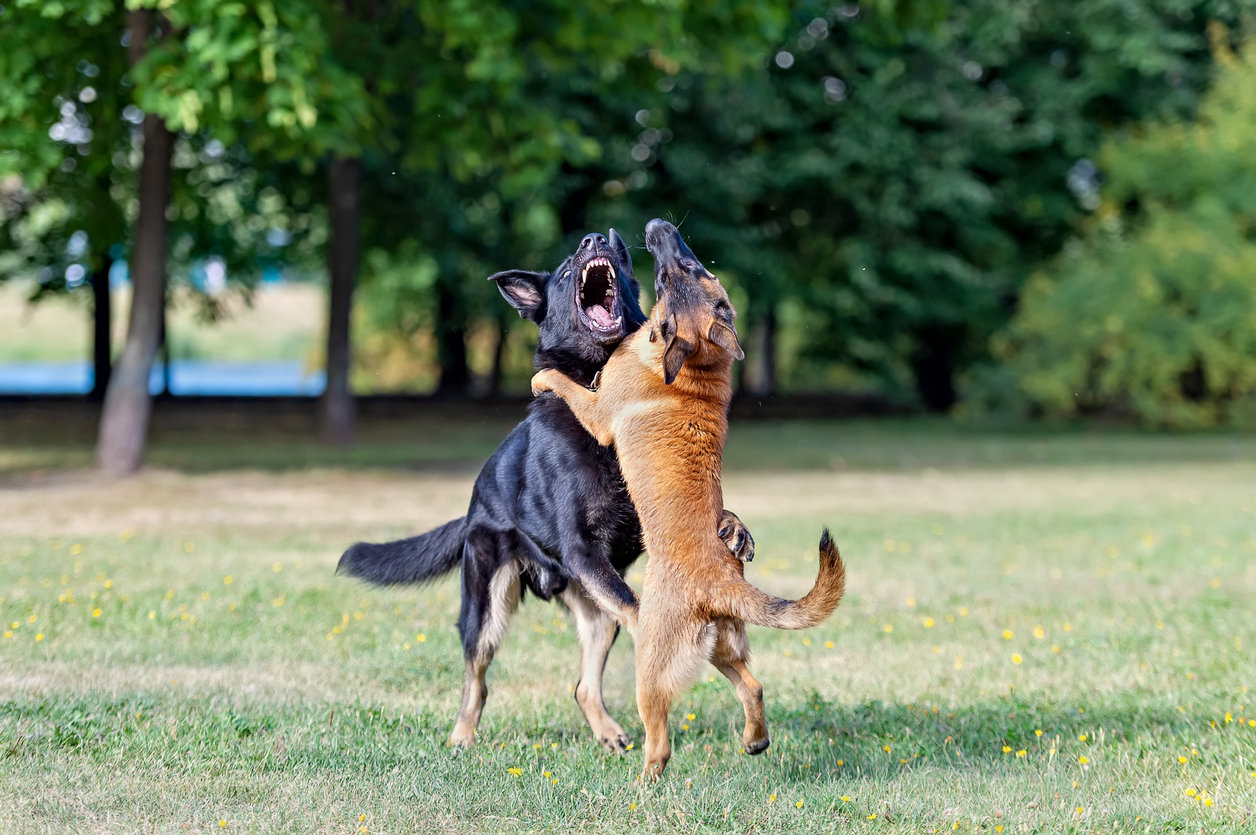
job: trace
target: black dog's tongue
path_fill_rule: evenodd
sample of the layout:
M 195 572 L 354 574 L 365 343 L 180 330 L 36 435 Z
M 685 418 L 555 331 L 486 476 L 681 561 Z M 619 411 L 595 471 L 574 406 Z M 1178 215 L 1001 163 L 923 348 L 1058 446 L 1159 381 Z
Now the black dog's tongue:
M 614 321 L 610 312 L 605 308 L 599 305 L 588 307 L 585 311 L 586 316 L 593 322 L 604 329 L 608 329 L 614 325 Z

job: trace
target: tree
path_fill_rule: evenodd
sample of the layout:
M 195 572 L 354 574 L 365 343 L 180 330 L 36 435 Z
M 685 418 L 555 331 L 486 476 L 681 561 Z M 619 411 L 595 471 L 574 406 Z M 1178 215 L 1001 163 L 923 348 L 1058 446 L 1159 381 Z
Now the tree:
M 862 382 L 943 411 L 954 403 L 958 377 L 988 356 L 989 337 L 1007 321 L 1026 274 L 1057 251 L 1086 214 L 1093 187 L 1080 160 L 1093 157 L 1107 131 L 1157 113 L 1190 113 L 1198 103 L 1212 64 L 1203 29 L 1208 18 L 1236 19 L 1243 11 L 1227 3 L 1166 1 L 1140 5 L 1136 13 L 1118 0 L 1010 3 L 969 0 L 943 7 L 883 10 L 880 6 L 805 5 L 795 13 L 793 30 L 764 68 L 735 82 L 702 73 L 679 72 L 652 96 L 608 101 L 608 155 L 587 176 L 596 185 L 591 213 L 599 218 L 639 217 L 661 205 L 672 208 L 697 249 L 719 261 L 745 328 L 753 334 L 776 331 L 777 369 L 791 388 Z
M 1251 232 L 1256 225 L 1256 46 L 1248 41 L 1239 56 L 1230 51 L 1221 26 L 1215 29 L 1218 75 L 1193 122 L 1153 120 L 1130 132 L 1108 139 L 1097 161 L 1107 180 L 1100 192 L 1101 202 L 1083 237 L 1028 284 L 1016 317 L 995 344 L 1024 399 L 1047 414 L 1063 417 L 1109 412 L 1160 427 L 1256 426 L 1256 247 Z
M 163 316 L 173 158 L 183 142 L 194 160 L 193 138 L 207 149 L 216 142 L 214 156 L 239 143 L 272 160 L 289 159 L 370 123 L 362 85 L 326 60 L 327 42 L 314 3 L 291 2 L 278 9 L 267 1 L 245 4 L 216 0 L 162 5 L 161 14 L 149 10 L 157 3 L 134 3 L 122 19 L 120 3 L 96 0 L 41 5 L 21 0 L 6 12 L 0 75 L 13 92 L 0 107 L 0 136 L 14 153 L 6 154 L 0 164 L 21 175 L 24 189 L 37 194 L 67 157 L 48 128 L 66 107 L 52 90 L 75 62 L 101 66 L 117 61 L 119 35 L 128 48 L 130 66 L 117 89 L 101 88 L 99 97 L 115 95 L 108 113 L 115 117 L 130 110 L 142 121 L 137 203 L 130 254 L 134 293 L 127 339 L 105 398 L 97 454 L 98 466 L 109 472 L 130 472 L 141 464 L 149 411 L 148 379 Z M 214 191 L 214 184 L 202 179 L 195 191 Z M 197 215 L 190 212 L 183 217 L 194 225 Z M 315 103 L 324 109 L 321 124 Z
M 558 255 L 564 234 L 576 231 L 586 219 L 564 215 L 570 172 L 591 164 L 601 153 L 601 143 L 588 134 L 579 113 L 612 87 L 628 94 L 654 88 L 660 78 L 680 67 L 731 73 L 761 58 L 785 21 L 782 5 L 743 3 L 712 10 L 701 4 L 680 3 L 667 15 L 634 6 L 606 8 L 555 0 L 541 5 L 482 4 L 473 8 L 426 1 L 410 8 L 381 4 L 374 8 L 369 57 L 346 52 L 345 63 L 370 68 L 372 84 L 388 107 L 385 137 L 361 157 L 362 205 L 374 208 L 362 217 L 362 247 L 387 275 L 363 275 L 364 283 L 381 280 L 425 309 L 412 315 L 389 316 L 384 305 L 370 304 L 403 337 L 419 328 L 434 331 L 441 368 L 439 391 L 465 393 L 469 379 L 465 336 L 473 311 L 498 308 L 500 301 L 482 279 L 505 263 L 539 267 Z M 399 288 L 396 253 L 417 252 L 425 267 L 411 272 L 415 293 Z M 363 38 L 335 37 L 335 43 L 362 44 Z M 386 155 L 378 149 L 402 149 Z
M 69 33 L 52 21 L 31 20 L 26 24 L 12 19 L 29 12 L 10 10 L 0 40 L 0 76 L 10 83 L 12 92 L 0 106 L 0 149 L 0 178 L 19 170 L 0 213 L 0 247 L 9 255 L 0 266 L 0 280 L 17 275 L 36 274 L 40 279 L 31 302 L 87 284 L 92 288 L 94 398 L 103 399 L 111 368 L 109 273 L 120 245 L 126 238 L 126 219 L 116 191 L 131 192 L 129 172 L 119 172 L 112 159 L 131 150 L 131 125 L 122 118 L 117 95 L 127 68 L 125 51 L 116 48 L 116 33 L 124 29 L 115 11 L 114 31 L 77 24 L 69 32 L 99 64 L 86 59 L 40 64 L 38 57 L 56 49 Z M 37 103 L 51 112 L 41 123 L 31 118 L 30 105 Z

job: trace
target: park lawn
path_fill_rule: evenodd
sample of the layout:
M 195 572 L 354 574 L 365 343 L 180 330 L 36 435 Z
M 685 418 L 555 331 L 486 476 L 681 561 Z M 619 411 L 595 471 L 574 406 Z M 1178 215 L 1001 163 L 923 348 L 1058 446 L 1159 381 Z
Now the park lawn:
M 575 832 L 1244 832 L 1256 830 L 1256 439 L 1234 436 L 1174 437 L 1121 433 L 982 432 L 943 424 L 853 422 L 735 425 L 728 456 L 725 502 L 751 526 L 760 548 L 747 573 L 762 588 L 795 597 L 811 586 L 820 528 L 829 524 L 849 564 L 848 597 L 827 624 L 802 633 L 750 629 L 774 743 L 760 758 L 740 753 L 741 710 L 728 684 L 710 668 L 672 712 L 675 755 L 660 784 L 635 789 L 640 754 L 606 755 L 594 744 L 571 695 L 579 659 L 572 621 L 559 606 L 528 600 L 494 665 L 479 747 L 460 755 L 443 747 L 462 686 L 455 578 L 421 589 L 374 589 L 332 574 L 339 552 L 354 539 L 402 536 L 463 512 L 475 468 L 408 466 L 441 460 L 449 441 L 433 426 L 388 459 L 388 432 L 367 436 L 368 455 L 282 467 L 282 442 L 254 470 L 202 465 L 246 458 L 224 441 L 189 459 L 193 442 L 174 433 L 152 450 L 161 467 L 121 484 L 56 466 L 86 453 L 72 443 L 65 459 L 23 454 L 16 432 L 0 443 L 0 828 L 8 831 Z M 612 654 L 606 677 L 608 708 L 641 741 L 633 700 L 631 641 L 623 636 Z

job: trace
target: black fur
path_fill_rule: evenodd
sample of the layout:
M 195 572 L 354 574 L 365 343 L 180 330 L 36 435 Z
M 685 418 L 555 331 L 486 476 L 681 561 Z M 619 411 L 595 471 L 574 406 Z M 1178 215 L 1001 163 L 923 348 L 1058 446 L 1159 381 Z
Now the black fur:
M 573 577 L 587 589 L 633 604 L 635 597 L 621 575 L 642 551 L 641 527 L 611 448 L 602 447 L 582 428 L 561 398 L 547 392 L 532 403 L 528 417 L 513 430 L 485 465 L 475 483 L 468 515 L 420 536 L 381 545 L 357 544 L 343 554 L 337 570 L 380 584 L 422 582 L 450 570 L 462 560 L 462 603 L 459 625 L 465 655 L 469 660 L 479 651 L 478 642 L 490 609 L 489 584 L 497 570 L 514 558 L 523 558 L 522 585 L 545 600 L 562 591 Z M 609 241 L 601 235 L 586 235 L 579 249 L 550 274 L 513 270 L 492 276 L 505 298 L 526 318 L 540 325 L 539 342 L 533 365 L 538 369 L 552 367 L 587 386 L 606 362 L 618 342 L 645 323 L 627 247 L 612 229 Z M 579 296 L 581 270 L 596 258 L 606 258 L 616 266 L 616 306 L 623 325 L 617 332 L 594 333 Z
M 422 583 L 438 578 L 454 568 L 460 563 L 466 536 L 466 517 L 460 517 L 422 535 L 383 544 L 357 543 L 345 552 L 340 561 L 339 569 L 379 585 L 388 585 Z

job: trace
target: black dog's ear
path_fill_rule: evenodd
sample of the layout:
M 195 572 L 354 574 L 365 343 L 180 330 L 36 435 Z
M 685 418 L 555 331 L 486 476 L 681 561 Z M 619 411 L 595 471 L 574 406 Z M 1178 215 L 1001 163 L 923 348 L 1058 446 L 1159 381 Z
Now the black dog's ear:
M 740 344 L 734 327 L 715 318 L 711 323 L 708 333 L 708 339 L 733 355 L 736 360 L 742 360 L 745 356 Z
M 665 385 L 669 385 L 673 382 L 686 361 L 696 351 L 696 345 L 683 337 L 679 335 L 674 315 L 660 324 L 660 330 L 664 340 L 663 363 Z
M 627 278 L 633 279 L 633 267 L 631 257 L 627 245 L 612 227 L 609 231 L 609 242 L 612 249 L 617 255 L 622 265 L 624 266 Z
M 549 278 L 549 274 L 518 270 L 508 270 L 489 277 L 489 281 L 494 281 L 502 295 L 519 313 L 520 317 L 539 324 L 544 317 L 545 297 L 545 286 Z

